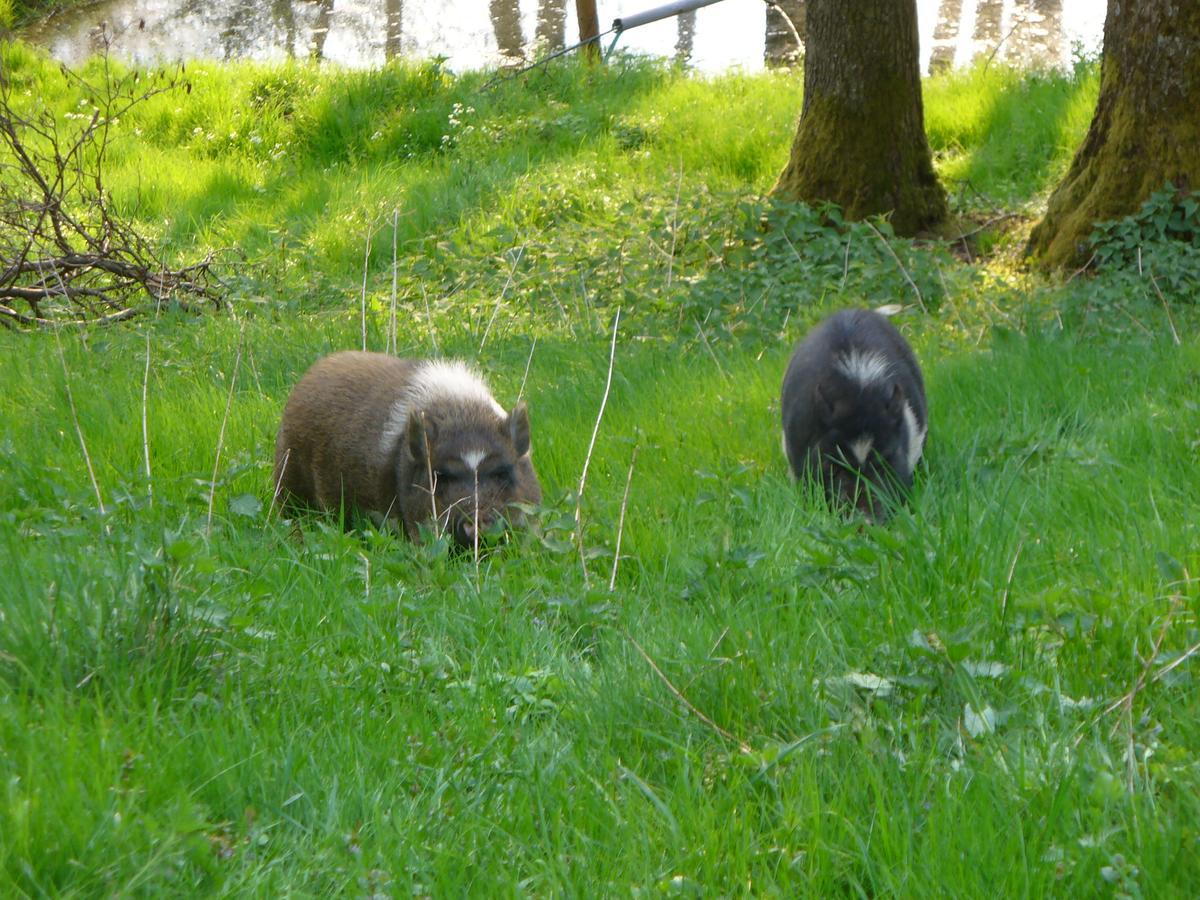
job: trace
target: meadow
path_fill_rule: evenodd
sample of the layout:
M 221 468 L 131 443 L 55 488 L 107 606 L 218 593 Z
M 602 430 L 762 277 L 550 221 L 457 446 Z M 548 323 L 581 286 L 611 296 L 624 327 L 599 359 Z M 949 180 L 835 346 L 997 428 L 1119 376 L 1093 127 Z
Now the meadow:
M 1200 891 L 1200 695 L 1196 692 L 1200 378 L 1195 255 L 1155 241 L 1152 215 L 1111 228 L 1098 274 L 1046 277 L 1023 267 L 1021 241 L 1086 130 L 1097 93 L 1097 65 L 1044 74 L 982 67 L 925 82 L 926 129 L 966 242 L 897 240 L 883 221 L 827 228 L 820 212 L 763 200 L 786 157 L 803 88 L 799 72 L 707 78 L 620 57 L 603 69 L 564 64 L 485 90 L 488 73 L 449 74 L 434 62 L 359 73 L 292 65 L 189 64 L 178 88 L 148 100 L 115 125 L 106 170 L 113 201 L 180 262 L 217 250 L 228 306 L 198 315 L 169 307 L 115 327 L 0 334 L 0 891 L 4 896 L 1186 896 Z M 480 558 L 311 515 L 285 520 L 271 509 L 270 462 L 279 413 L 291 384 L 322 353 L 362 346 L 407 355 L 457 355 L 485 370 L 502 404 L 527 399 L 546 504 L 537 526 Z M 778 434 L 778 387 L 792 343 L 832 308 L 892 304 L 925 369 L 932 427 L 912 502 L 882 527 L 843 517 L 788 480 Z M 9 43 L 0 55 L 19 102 L 77 115 L 88 99 L 34 51 Z

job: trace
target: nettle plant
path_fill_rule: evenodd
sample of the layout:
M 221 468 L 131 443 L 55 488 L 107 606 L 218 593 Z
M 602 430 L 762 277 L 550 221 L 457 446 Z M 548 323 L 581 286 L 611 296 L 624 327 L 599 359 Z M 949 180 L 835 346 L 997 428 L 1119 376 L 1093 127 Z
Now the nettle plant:
M 1098 223 L 1090 237 L 1096 270 L 1105 274 L 1125 273 L 1152 280 L 1165 295 L 1181 300 L 1192 300 L 1191 289 L 1200 279 L 1200 192 L 1181 192 L 1168 183 L 1163 189 L 1152 194 L 1135 214 L 1116 220 Z
M 949 252 L 936 245 L 921 246 L 911 240 L 897 237 L 886 219 L 847 222 L 838 207 L 829 203 L 815 206 L 754 198 L 742 202 L 737 209 L 738 232 L 728 237 L 719 260 L 690 278 L 689 292 L 680 303 L 712 331 L 777 333 L 792 316 L 837 300 L 871 306 L 902 304 L 934 309 L 941 303 L 947 287 L 939 270 L 951 267 Z

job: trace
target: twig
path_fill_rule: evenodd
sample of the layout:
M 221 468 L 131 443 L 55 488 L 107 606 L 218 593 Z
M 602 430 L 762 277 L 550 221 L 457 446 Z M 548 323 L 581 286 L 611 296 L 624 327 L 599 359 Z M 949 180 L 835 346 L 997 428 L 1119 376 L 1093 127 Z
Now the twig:
M 80 423 L 70 384 L 70 378 L 58 330 L 55 329 L 55 340 L 63 371 L 65 391 L 74 427 L 78 438 L 88 474 L 97 500 L 99 512 L 103 516 L 107 515 L 98 482 Z
M 1156 672 L 1151 680 L 1156 682 L 1179 666 L 1188 659 L 1200 651 L 1200 641 L 1185 650 L 1181 655 L 1171 662 L 1165 665 Z
M 1150 678 L 1150 670 L 1158 654 L 1180 604 L 1179 596 L 1175 596 L 1161 626 L 1151 650 L 1143 664 L 1142 670 L 1131 689 L 1104 708 L 1103 714 L 1107 714 L 1124 705 L 1127 712 L 1131 711 L 1134 700 Z
M 220 427 L 215 455 L 213 473 L 210 482 L 210 492 L 206 523 L 206 537 L 211 535 L 211 525 L 214 512 L 216 488 L 216 481 L 226 428 L 240 366 L 244 334 L 239 340 L 235 361 L 222 422 Z
M 537 339 L 535 335 L 531 341 L 531 346 L 519 391 L 518 393 L 517 402 L 522 399 L 530 369 L 532 360 L 537 343 Z
M 613 563 L 609 584 L 609 592 L 614 591 L 620 558 L 620 553 L 627 503 L 629 498 L 632 478 L 640 444 L 635 444 L 631 455 L 631 459 L 627 475 L 627 479 L 620 508 L 617 533 L 615 545 Z
M 719 725 L 695 706 L 671 681 L 649 655 L 625 628 L 620 628 L 621 632 L 632 645 L 671 692 L 689 711 L 723 738 L 736 745 L 742 753 L 749 754 L 752 750 L 747 744 Z
M 397 310 L 398 276 L 397 237 L 398 229 L 398 210 L 394 208 L 393 217 L 392 250 L 392 269 L 391 304 L 387 350 L 394 356 L 397 352 Z
M 797 262 L 800 266 L 804 266 L 804 259 L 799 253 L 793 242 L 788 235 L 785 228 L 781 228 L 779 233 L 793 254 Z
M 1113 305 L 1120 311 L 1148 336 L 1153 338 L 1154 334 L 1153 331 L 1135 316 L 1122 304 L 1119 302 Z
M 426 323 L 428 327 L 432 346 L 436 355 L 440 356 L 440 350 L 437 339 L 435 327 L 433 323 L 431 311 L 426 290 L 424 284 L 421 284 L 421 291 L 426 313 Z
M 1090 267 L 1096 258 L 1096 253 L 1093 253 L 1089 259 L 1080 267 L 1073 272 L 1066 280 L 1063 285 L 1068 284 Z
M 1164 308 L 1175 345 L 1181 345 L 1181 340 L 1175 326 L 1172 315 L 1167 302 L 1157 283 L 1156 279 L 1153 272 L 1149 272 L 1149 277 L 1152 285 Z
M 985 73 L 999 50 L 1016 29 L 1022 22 L 1018 19 L 1010 28 L 1006 34 L 1000 39 L 992 50 L 984 64 L 983 69 Z
M 139 314 L 141 310 L 136 307 L 129 307 L 114 313 L 94 318 L 88 318 L 82 317 L 64 320 L 45 317 L 36 315 L 32 316 L 22 314 L 7 306 L 0 303 L 0 323 L 10 328 L 14 327 L 8 319 L 24 326 L 50 327 L 67 326 L 105 326 L 129 319 Z
M 511 264 L 510 270 L 505 284 L 497 299 L 494 309 L 482 337 L 478 353 L 482 354 L 483 349 L 493 324 L 498 314 L 503 299 L 513 280 L 516 269 L 523 255 L 525 247 L 523 244 L 519 249 Z
M 364 261 L 361 294 L 361 332 L 362 350 L 367 351 L 367 329 L 366 298 L 369 260 L 371 249 L 373 233 L 373 223 L 368 226 L 364 254 Z
M 957 305 L 954 301 L 953 296 L 945 280 L 941 266 L 935 262 L 935 271 L 936 271 L 943 290 L 943 296 L 964 334 L 970 335 L 971 330 L 963 320 Z M 977 346 L 982 339 L 982 330 L 975 342 Z
M 953 241 L 965 243 L 966 239 L 974 236 L 986 230 L 992 226 L 1008 219 L 1017 217 L 1021 214 L 1014 212 L 1007 212 L 992 218 L 970 231 L 961 234 L 955 237 Z
M 864 222 L 880 240 L 897 265 L 904 277 L 913 289 L 917 297 L 918 302 L 923 312 L 928 313 L 923 297 L 918 287 L 889 243 L 878 229 L 868 220 L 864 218 Z
M 586 582 L 590 582 L 583 558 L 581 515 L 582 500 L 585 488 L 590 463 L 609 395 L 613 373 L 619 321 L 622 307 L 618 307 L 613 319 L 612 337 L 610 351 L 610 356 L 604 392 L 590 441 L 582 470 L 577 493 L 575 515 L 575 526 L 581 561 Z
M 143 382 L 142 401 L 142 424 L 144 461 L 149 501 L 153 506 L 153 487 L 150 457 L 148 431 L 148 385 L 151 357 L 151 332 L 147 327 L 146 338 L 146 358 Z
M 433 470 L 428 435 L 428 424 L 425 417 L 425 413 L 423 409 L 417 414 L 421 417 L 422 439 L 428 479 L 431 508 L 434 524 L 435 537 L 440 538 L 442 532 L 439 514 L 437 509 L 436 490 L 436 478 Z M 449 521 L 449 509 L 448 512 L 447 525 Z
M 1126 709 L 1127 717 L 1131 715 L 1132 706 L 1137 694 L 1149 683 L 1157 682 L 1200 651 L 1200 642 L 1189 647 L 1175 659 L 1161 667 L 1150 676 L 1150 669 L 1160 650 L 1166 634 L 1175 614 L 1181 606 L 1182 598 L 1177 594 L 1171 596 L 1171 607 L 1168 612 L 1150 653 L 1145 660 L 1139 676 L 1129 691 L 1111 702 L 1089 719 L 1077 725 L 1072 745 L 1077 747 L 1082 740 L 1085 729 L 1096 724 L 1106 715 L 1122 707 Z
M 121 321 L 144 310 L 128 304 L 129 294 L 145 291 L 159 308 L 168 301 L 189 309 L 177 296 L 181 291 L 222 306 L 212 284 L 211 255 L 200 263 L 170 271 L 149 242 L 113 213 L 104 177 L 112 124 L 139 103 L 181 84 L 181 79 L 150 79 L 147 89 L 137 72 L 116 78 L 103 57 L 101 84 L 94 86 L 81 76 L 64 69 L 63 78 L 93 104 L 92 114 L 81 127 L 73 127 L 44 111 L 24 115 L 11 101 L 11 84 L 0 71 L 0 143 L 6 150 L 8 176 L 0 188 L 0 299 L 28 303 L 30 316 L 0 304 L 0 322 L 7 327 L 44 326 L 52 320 L 72 324 Z
M 1001 598 L 1001 622 L 1006 621 L 1006 612 L 1009 593 L 1013 580 L 1017 563 L 1023 547 L 1023 537 L 1019 542 L 1010 564 Z
M 279 500 L 282 490 L 283 482 L 289 460 L 292 448 L 288 447 L 285 451 L 283 460 L 279 470 L 279 475 L 274 488 L 271 507 L 273 511 L 278 506 Z M 270 515 L 269 511 L 268 520 Z
M 671 222 L 671 246 L 668 258 L 668 265 L 666 281 L 666 289 L 671 287 L 673 273 L 673 265 L 677 243 L 678 225 L 678 210 L 683 178 L 683 169 L 682 158 L 680 158 L 680 164 Z
M 715 364 L 720 375 L 727 381 L 729 380 L 728 376 L 716 355 L 700 323 L 696 323 L 697 330 L 702 342 L 709 353 Z
M 478 468 L 473 468 L 473 529 L 472 533 L 473 541 L 473 558 L 477 587 L 480 583 L 479 576 L 479 504 L 478 481 Z
M 840 286 L 839 291 L 844 291 L 848 276 L 849 255 L 853 233 L 850 229 L 847 229 L 847 238 L 844 256 L 844 261 L 843 274 Z
M 795 25 L 790 17 L 777 0 L 764 0 L 767 6 L 775 9 L 776 13 L 780 16 L 790 31 L 796 44 L 797 51 L 801 50 L 804 44 Z

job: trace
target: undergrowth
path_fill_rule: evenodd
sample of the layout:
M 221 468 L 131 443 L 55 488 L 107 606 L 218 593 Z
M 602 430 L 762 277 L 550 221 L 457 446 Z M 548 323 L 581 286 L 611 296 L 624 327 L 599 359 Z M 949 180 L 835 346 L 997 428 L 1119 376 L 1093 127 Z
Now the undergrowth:
M 112 160 L 114 199 L 181 252 L 227 246 L 230 314 L 193 318 L 173 309 L 125 328 L 0 336 L 0 871 L 0 892 L 17 895 L 726 895 L 1188 895 L 1200 884 L 1197 527 L 1197 311 L 1159 234 L 1178 231 L 1163 199 L 1097 234 L 1098 272 L 1055 285 L 954 247 L 895 239 L 885 221 L 842 224 L 835 214 L 760 200 L 788 150 L 800 79 L 778 74 L 695 79 L 639 61 L 591 71 L 565 66 L 483 94 L 483 75 L 451 76 L 435 64 L 354 74 L 303 66 L 188 66 L 191 87 L 126 120 Z M 364 344 L 475 360 L 507 406 L 524 387 L 546 501 L 536 526 L 479 559 L 312 515 L 283 521 L 270 505 L 270 455 L 280 408 L 297 376 L 322 353 Z M 778 438 L 778 387 L 792 342 L 829 309 L 890 305 L 926 372 L 932 428 L 912 501 L 883 528 L 839 517 L 787 478 Z M 1084 128 L 1067 113 L 1095 83 L 1091 69 L 1060 76 L 971 73 L 929 83 L 926 109 L 948 182 L 968 173 L 963 210 L 1033 209 Z M 74 112 L 79 102 L 30 50 L 7 45 L 3 60 L 28 101 Z M 577 490 L 606 387 L 613 325 L 617 351 L 583 497 Z M 970 122 L 945 108 L 974 94 Z M 1046 117 L 1017 133 L 1003 123 Z

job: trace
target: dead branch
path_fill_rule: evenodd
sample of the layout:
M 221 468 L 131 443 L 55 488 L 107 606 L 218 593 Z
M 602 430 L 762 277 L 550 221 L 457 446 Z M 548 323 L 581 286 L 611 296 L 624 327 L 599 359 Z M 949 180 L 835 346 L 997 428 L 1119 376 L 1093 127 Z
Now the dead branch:
M 176 74 L 131 72 L 120 76 L 105 64 L 95 82 L 63 67 L 61 77 L 80 97 L 76 113 L 56 114 L 40 97 L 16 92 L 6 72 L 0 69 L 0 322 L 10 328 L 33 328 L 56 324 L 85 325 L 117 322 L 169 304 L 190 310 L 209 303 L 216 309 L 223 305 L 211 254 L 196 263 L 177 268 L 169 266 L 160 251 L 115 210 L 105 183 L 105 161 L 119 121 L 138 105 L 164 92 L 189 88 L 180 70 Z

